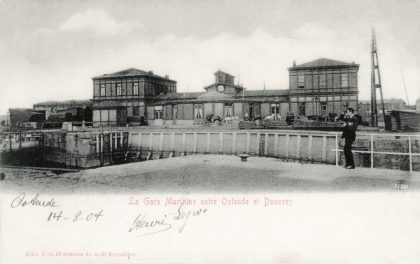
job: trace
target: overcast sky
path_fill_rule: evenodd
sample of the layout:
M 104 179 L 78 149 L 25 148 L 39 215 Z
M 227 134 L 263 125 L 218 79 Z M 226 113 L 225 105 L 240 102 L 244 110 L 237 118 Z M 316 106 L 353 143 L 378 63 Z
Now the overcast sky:
M 86 1 L 12 1 L 0 0 L 0 114 L 5 114 L 10 107 L 31 107 L 33 103 L 49 100 L 86 99 L 92 98 L 92 77 L 133 67 L 145 70 L 152 70 L 159 75 L 167 75 L 178 82 L 178 91 L 203 91 L 203 87 L 213 82 L 213 73 L 220 69 L 239 77 L 244 86 L 249 89 L 263 89 L 264 80 L 268 89 L 288 89 L 288 70 L 294 59 L 299 64 L 323 57 L 360 64 L 359 75 L 360 99 L 369 99 L 370 89 L 370 56 L 371 26 L 376 28 L 384 98 L 406 98 L 402 76 L 404 72 L 409 99 L 412 105 L 420 95 L 420 0 L 380 1 L 223 1 Z

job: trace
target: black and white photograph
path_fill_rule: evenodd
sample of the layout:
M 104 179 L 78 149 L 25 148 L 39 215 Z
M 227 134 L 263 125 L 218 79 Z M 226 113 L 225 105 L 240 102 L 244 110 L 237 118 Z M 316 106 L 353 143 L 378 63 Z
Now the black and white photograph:
M 285 264 L 326 263 L 419 263 L 420 257 L 420 0 L 360 0 L 352 1 L 334 0 L 196 0 L 108 0 L 0 0 L 0 263 L 274 263 Z

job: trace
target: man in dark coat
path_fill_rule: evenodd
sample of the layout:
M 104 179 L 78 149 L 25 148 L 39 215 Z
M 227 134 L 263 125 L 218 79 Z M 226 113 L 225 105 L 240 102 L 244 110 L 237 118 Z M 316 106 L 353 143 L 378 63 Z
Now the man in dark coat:
M 348 108 L 344 117 L 344 120 L 342 137 L 345 141 L 344 149 L 344 153 L 346 164 L 345 168 L 348 169 L 354 169 L 355 167 L 352 152 L 352 145 L 356 138 L 356 130 L 358 125 L 358 121 L 355 115 L 354 114 L 354 109 L 352 108 Z

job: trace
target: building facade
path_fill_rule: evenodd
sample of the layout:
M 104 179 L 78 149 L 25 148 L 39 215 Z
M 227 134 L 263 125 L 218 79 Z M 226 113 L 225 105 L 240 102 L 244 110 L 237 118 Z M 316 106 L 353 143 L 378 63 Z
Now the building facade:
M 153 105 L 149 105 L 149 112 L 155 111 L 155 115 L 148 119 L 150 125 L 198 125 L 203 124 L 212 117 L 216 118 L 236 120 L 251 120 L 274 114 L 282 115 L 286 115 L 289 109 L 288 100 L 288 94 L 287 90 L 248 90 L 240 85 L 234 83 L 235 77 L 225 72 L 219 70 L 215 74 L 215 82 L 205 87 L 204 92 L 192 93 L 183 93 L 169 94 L 157 97 Z M 161 114 L 156 114 L 157 111 L 162 111 Z
M 327 115 L 331 113 L 339 114 L 349 106 L 357 110 L 358 102 L 358 73 L 359 65 L 354 63 L 349 63 L 337 61 L 329 59 L 322 58 L 317 60 L 299 65 L 294 65 L 289 69 L 289 85 L 290 107 L 291 111 L 298 115 Z
M 240 85 L 235 83 L 235 76 L 219 70 L 215 74 L 215 82 L 205 87 L 203 92 L 177 93 L 175 81 L 155 75 L 150 72 L 132 69 L 93 78 L 94 93 L 93 102 L 93 118 L 94 126 L 107 126 L 136 125 L 145 124 L 158 126 L 165 125 L 197 125 L 204 124 L 210 117 L 220 117 L 221 119 L 252 120 L 272 115 L 285 116 L 291 112 L 298 116 L 340 114 L 347 106 L 357 109 L 358 101 L 358 95 L 357 74 L 359 65 L 354 63 L 348 63 L 327 59 L 321 59 L 289 68 L 289 89 L 257 90 L 250 90 Z
M 99 76 L 93 78 L 93 122 L 94 126 L 123 126 L 129 123 L 136 125 L 145 124 L 148 119 L 153 117 L 154 112 L 148 112 L 148 105 L 153 104 L 157 96 L 172 93 L 176 93 L 176 81 L 170 80 L 168 76 L 162 77 L 154 74 L 150 71 L 148 72 L 132 68 L 126 70 L 110 74 L 106 74 Z

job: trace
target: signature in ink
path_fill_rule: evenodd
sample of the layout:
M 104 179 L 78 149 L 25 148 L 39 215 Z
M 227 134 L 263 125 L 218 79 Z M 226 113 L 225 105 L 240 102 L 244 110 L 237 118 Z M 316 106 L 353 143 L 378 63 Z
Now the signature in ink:
M 147 218 L 147 214 L 138 214 L 136 218 L 134 220 L 128 232 L 140 231 L 140 236 L 144 236 L 158 233 L 163 232 L 169 230 L 172 226 L 171 224 L 167 222 L 168 219 L 166 213 L 163 217 L 159 218 L 153 218 L 151 219 Z
M 175 214 L 176 215 L 167 213 L 160 217 L 149 217 L 146 213 L 141 213 L 137 215 L 128 231 L 129 233 L 134 232 L 138 232 L 138 237 L 155 234 L 167 231 L 173 227 L 173 226 L 178 225 L 178 233 L 182 233 L 187 223 L 191 217 L 197 217 L 204 214 L 208 211 L 206 208 L 192 209 L 187 208 L 183 205 L 181 205 Z

